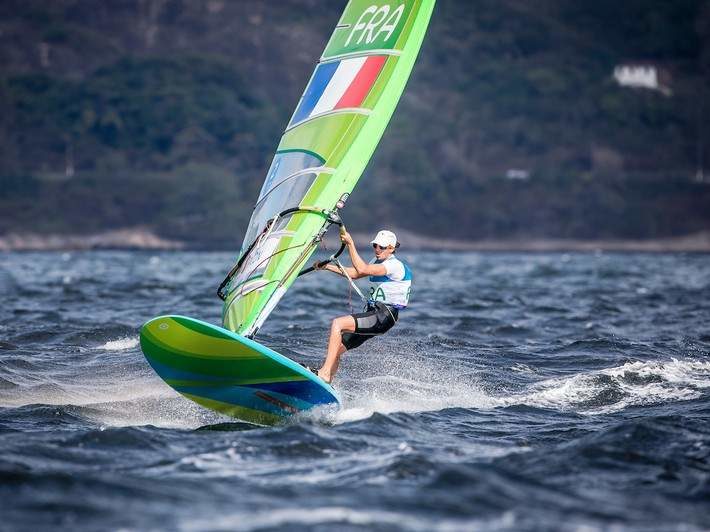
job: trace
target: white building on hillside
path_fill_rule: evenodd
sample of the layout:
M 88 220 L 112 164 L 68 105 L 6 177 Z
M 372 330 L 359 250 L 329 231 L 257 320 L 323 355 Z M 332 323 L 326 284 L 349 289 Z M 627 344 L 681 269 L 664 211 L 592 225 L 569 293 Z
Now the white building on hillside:
M 656 90 L 667 96 L 671 96 L 672 92 L 668 84 L 663 82 L 661 78 L 668 78 L 669 76 L 661 74 L 656 66 L 648 64 L 621 64 L 614 67 L 613 77 L 620 86 L 645 89 Z

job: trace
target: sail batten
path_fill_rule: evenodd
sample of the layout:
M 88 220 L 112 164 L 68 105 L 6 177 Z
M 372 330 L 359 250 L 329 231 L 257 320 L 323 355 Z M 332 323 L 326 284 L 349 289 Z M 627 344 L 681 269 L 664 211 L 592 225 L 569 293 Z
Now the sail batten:
M 315 114 L 289 126 L 284 132 L 288 132 L 310 121 L 329 116 L 340 114 L 352 115 L 357 114 L 368 116 L 372 113 L 370 109 L 352 107 L 354 108 L 348 108 L 336 109 L 325 111 L 319 114 Z
M 238 265 L 230 274 L 223 310 L 223 323 L 226 328 L 243 335 L 253 336 L 295 279 L 329 225 L 337 203 L 349 195 L 372 155 L 401 95 L 422 42 L 434 5 L 434 0 L 350 0 L 323 52 L 284 132 L 256 203 L 245 237 Z M 258 287 L 245 293 L 245 286 Z
M 319 61 L 319 65 L 344 59 L 375 55 L 400 56 L 402 52 L 400 50 L 390 49 L 373 49 L 375 50 L 362 51 L 348 52 L 338 55 L 328 57 L 322 56 Z

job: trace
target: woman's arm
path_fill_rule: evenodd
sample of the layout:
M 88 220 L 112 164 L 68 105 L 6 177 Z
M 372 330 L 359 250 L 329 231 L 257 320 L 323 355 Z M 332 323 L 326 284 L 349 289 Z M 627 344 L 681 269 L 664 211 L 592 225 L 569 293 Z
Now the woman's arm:
M 387 273 L 384 265 L 380 264 L 368 264 L 362 259 L 357 251 L 353 240 L 351 236 L 344 228 L 341 232 L 341 239 L 347 246 L 356 275 L 351 275 L 352 278 L 356 279 L 372 275 L 376 276 L 380 275 L 384 275 Z
M 342 276 L 343 275 L 340 269 L 334 264 L 329 263 L 321 268 L 317 268 L 315 269 L 327 270 Z M 344 267 L 343 268 L 349 277 L 354 279 L 358 278 L 358 274 L 354 267 Z

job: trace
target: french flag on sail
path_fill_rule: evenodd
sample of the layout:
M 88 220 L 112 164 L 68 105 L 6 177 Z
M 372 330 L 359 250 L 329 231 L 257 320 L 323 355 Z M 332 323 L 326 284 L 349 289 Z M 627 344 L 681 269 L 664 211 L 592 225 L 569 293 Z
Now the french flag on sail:
M 374 84 L 388 56 L 364 56 L 326 63 L 318 65 L 310 82 L 290 123 L 295 124 L 314 116 L 330 111 L 339 109 L 360 107 Z

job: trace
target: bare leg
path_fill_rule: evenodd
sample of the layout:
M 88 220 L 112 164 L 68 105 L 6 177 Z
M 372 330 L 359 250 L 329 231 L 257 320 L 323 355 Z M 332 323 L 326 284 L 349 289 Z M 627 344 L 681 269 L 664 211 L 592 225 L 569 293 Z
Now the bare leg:
M 330 384 L 337 371 L 341 355 L 348 349 L 343 345 L 341 334 L 344 332 L 355 332 L 355 321 L 352 316 L 348 315 L 335 318 L 332 322 L 326 357 L 323 365 L 318 372 L 318 375 L 324 380 Z

